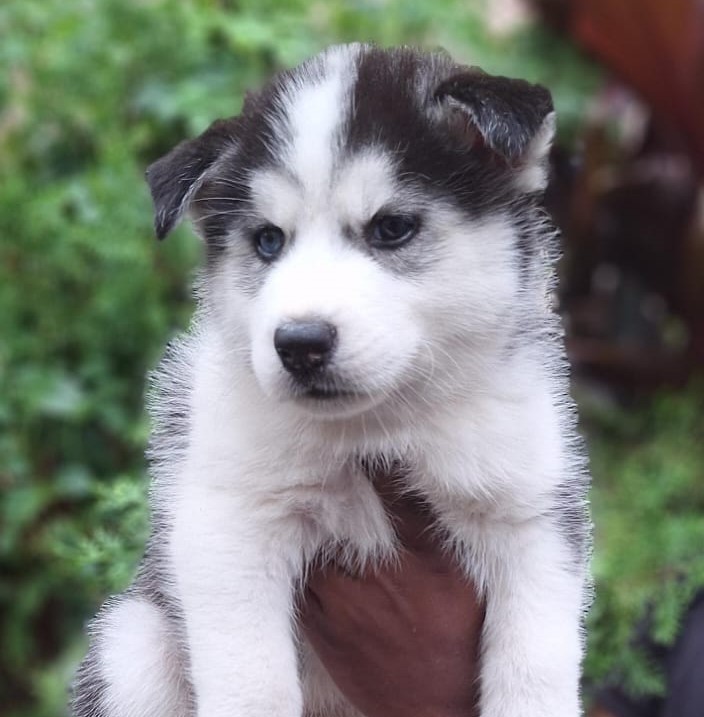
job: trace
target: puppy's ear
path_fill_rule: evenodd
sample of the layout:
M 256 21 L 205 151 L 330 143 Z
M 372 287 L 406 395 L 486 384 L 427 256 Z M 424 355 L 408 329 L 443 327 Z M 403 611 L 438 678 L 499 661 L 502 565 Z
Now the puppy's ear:
M 521 80 L 489 75 L 476 68 L 471 68 L 454 75 L 441 83 L 434 92 L 436 100 L 446 105 L 449 111 L 462 113 L 473 131 L 479 134 L 484 145 L 504 159 L 510 166 L 519 167 L 523 170 L 519 177 L 521 187 L 528 191 L 544 188 L 546 181 L 546 159 L 555 133 L 555 116 L 551 95 L 546 88 Z
M 153 199 L 155 214 L 154 224 L 157 237 L 162 240 L 178 223 L 187 209 L 193 196 L 203 183 L 213 165 L 227 147 L 234 145 L 236 119 L 215 121 L 201 136 L 180 143 L 166 155 L 150 165 L 146 172 L 146 177 Z

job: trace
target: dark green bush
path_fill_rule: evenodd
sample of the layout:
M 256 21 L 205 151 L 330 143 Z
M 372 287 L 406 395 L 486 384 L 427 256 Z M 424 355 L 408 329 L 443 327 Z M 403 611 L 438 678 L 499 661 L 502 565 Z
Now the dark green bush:
M 593 416 L 590 424 L 592 468 L 595 479 L 592 498 L 596 527 L 596 546 L 593 566 L 598 596 L 590 616 L 587 671 L 591 679 L 623 682 L 633 694 L 661 693 L 664 689 L 663 675 L 634 644 L 635 625 L 656 644 L 669 645 L 675 640 L 684 613 L 696 592 L 704 588 L 704 386 L 698 382 L 680 395 L 662 395 L 647 408 L 636 412 L 610 409 Z

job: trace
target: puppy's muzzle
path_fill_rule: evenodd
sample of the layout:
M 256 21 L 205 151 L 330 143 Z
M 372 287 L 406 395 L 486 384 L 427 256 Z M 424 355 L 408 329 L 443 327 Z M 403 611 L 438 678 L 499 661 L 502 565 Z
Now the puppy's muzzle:
M 331 324 L 318 320 L 288 322 L 276 329 L 274 336 L 274 345 L 278 355 L 284 367 L 294 378 L 304 381 L 325 368 L 329 362 L 335 348 L 337 340 L 337 329 Z

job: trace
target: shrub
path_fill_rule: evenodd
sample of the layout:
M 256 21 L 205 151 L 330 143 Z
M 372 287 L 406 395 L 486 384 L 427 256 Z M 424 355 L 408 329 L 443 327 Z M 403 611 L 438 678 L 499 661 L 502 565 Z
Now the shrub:
M 633 694 L 656 694 L 664 692 L 663 675 L 635 639 L 635 629 L 658 645 L 669 646 L 676 637 L 685 611 L 696 593 L 704 587 L 704 385 L 696 383 L 680 394 L 664 394 L 639 411 L 609 410 L 590 417 L 592 469 L 595 478 L 592 500 L 596 529 L 596 542 L 593 566 L 596 583 L 596 601 L 590 615 L 587 672 L 591 680 L 621 683 Z

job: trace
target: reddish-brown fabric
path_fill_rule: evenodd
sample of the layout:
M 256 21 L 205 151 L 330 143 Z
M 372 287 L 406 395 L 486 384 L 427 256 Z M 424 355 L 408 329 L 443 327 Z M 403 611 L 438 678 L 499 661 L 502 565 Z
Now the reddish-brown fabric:
M 704 1 L 698 0 L 573 0 L 568 29 L 576 41 L 640 94 L 652 108 L 656 116 L 681 132 L 700 171 L 704 174 Z

